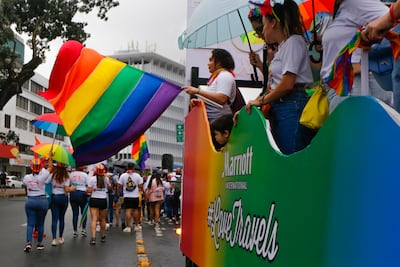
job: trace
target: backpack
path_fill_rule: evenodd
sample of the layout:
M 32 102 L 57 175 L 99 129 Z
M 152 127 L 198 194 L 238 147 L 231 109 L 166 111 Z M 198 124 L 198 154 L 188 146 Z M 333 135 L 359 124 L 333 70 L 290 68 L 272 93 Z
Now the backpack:
M 246 105 L 246 103 L 243 96 L 238 87 L 236 87 L 236 94 L 235 98 L 233 102 L 229 104 L 233 114 L 234 114 L 238 111 L 244 106 Z
M 136 186 L 136 185 L 132 178 L 129 176 L 126 183 L 126 191 L 131 192 L 135 190 Z

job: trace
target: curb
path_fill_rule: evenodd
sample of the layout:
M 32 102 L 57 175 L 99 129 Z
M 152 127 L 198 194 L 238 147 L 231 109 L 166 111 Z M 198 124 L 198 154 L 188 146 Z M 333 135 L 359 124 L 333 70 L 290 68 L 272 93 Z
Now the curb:
M 26 195 L 25 190 L 25 189 L 21 188 L 23 189 L 13 189 L 7 188 L 6 192 L 0 192 L 0 197 L 11 197 L 24 196 Z

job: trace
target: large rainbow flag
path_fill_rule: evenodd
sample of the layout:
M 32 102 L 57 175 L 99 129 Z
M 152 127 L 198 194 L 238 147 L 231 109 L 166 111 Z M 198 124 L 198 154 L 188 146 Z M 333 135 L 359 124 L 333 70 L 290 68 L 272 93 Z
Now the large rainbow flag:
M 140 167 L 142 170 L 145 169 L 145 162 L 150 156 L 147 145 L 146 138 L 144 134 L 141 135 L 141 136 L 132 143 L 132 149 L 131 153 L 132 157 Z
M 50 77 L 49 89 L 41 95 L 49 100 L 62 121 L 66 132 L 69 136 L 74 149 L 74 156 L 77 166 L 85 165 L 101 161 L 115 154 L 120 150 L 130 144 L 149 128 L 181 91 L 179 86 L 114 59 L 101 55 L 95 51 L 85 47 L 77 41 L 67 41 L 60 49 Z

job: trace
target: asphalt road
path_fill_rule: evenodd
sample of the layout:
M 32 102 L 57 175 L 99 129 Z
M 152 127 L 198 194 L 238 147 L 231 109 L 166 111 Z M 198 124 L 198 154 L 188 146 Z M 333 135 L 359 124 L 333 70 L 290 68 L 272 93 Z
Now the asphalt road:
M 26 228 L 26 218 L 24 210 L 25 197 L 21 196 L 16 196 L 7 198 L 0 194 L 0 232 L 2 239 L 0 246 L 1 255 L 0 260 L 0 266 L 10 266 L 14 267 L 25 266 L 36 266 L 45 267 L 49 266 L 68 267 L 83 266 L 87 267 L 110 266 L 116 267 L 123 266 L 140 266 L 139 261 L 147 258 L 151 262 L 151 266 L 174 267 L 185 266 L 185 259 L 179 249 L 179 238 L 175 233 L 176 225 L 169 225 L 164 217 L 161 221 L 163 236 L 156 236 L 153 226 L 143 222 L 142 238 L 138 237 L 145 243 L 142 246 L 136 242 L 137 237 L 135 232 L 129 233 L 123 233 L 121 228 L 112 227 L 107 231 L 107 243 L 98 242 L 94 246 L 89 244 L 89 238 L 84 238 L 80 237 L 76 238 L 72 238 L 72 214 L 69 206 L 66 215 L 66 224 L 64 234 L 65 243 L 56 247 L 51 247 L 51 211 L 47 213 L 45 225 L 45 232 L 47 236 L 44 240 L 45 250 L 41 251 L 36 250 L 34 240 L 33 248 L 30 253 L 22 252 L 25 244 Z M 137 249 L 143 246 L 145 250 L 146 254 L 138 254 Z

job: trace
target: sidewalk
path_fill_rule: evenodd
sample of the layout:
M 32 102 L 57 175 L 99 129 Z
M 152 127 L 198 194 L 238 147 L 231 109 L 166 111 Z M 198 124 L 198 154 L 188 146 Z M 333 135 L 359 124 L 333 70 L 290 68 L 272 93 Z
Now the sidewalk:
M 0 197 L 12 197 L 21 196 L 25 196 L 25 190 L 24 188 L 20 188 L 14 189 L 8 188 L 7 187 L 6 192 L 0 192 Z

